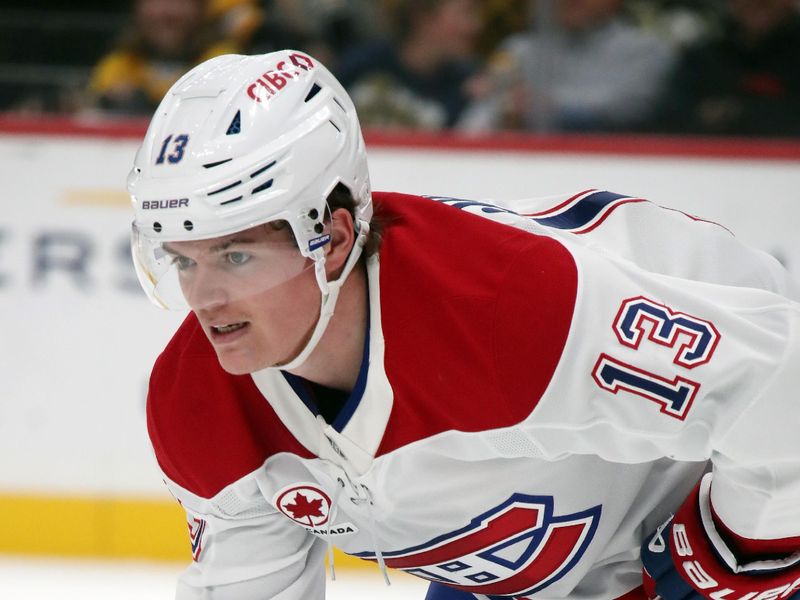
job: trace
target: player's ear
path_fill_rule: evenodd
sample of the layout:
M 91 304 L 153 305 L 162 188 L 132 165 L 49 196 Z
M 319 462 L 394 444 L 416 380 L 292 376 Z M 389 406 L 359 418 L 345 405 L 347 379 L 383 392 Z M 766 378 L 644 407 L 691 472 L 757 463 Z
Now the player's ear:
M 334 280 L 338 277 L 346 261 L 355 240 L 355 234 L 353 218 L 349 211 L 344 208 L 338 208 L 332 212 L 330 220 L 330 233 L 332 238 L 326 249 L 326 271 L 329 280 Z

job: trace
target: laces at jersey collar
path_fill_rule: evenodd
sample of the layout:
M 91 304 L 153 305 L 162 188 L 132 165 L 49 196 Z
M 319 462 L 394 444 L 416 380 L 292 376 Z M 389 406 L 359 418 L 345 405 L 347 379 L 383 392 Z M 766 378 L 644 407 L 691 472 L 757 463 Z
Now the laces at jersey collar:
M 378 544 L 377 531 L 377 527 L 373 511 L 374 501 L 372 493 L 366 485 L 362 484 L 355 484 L 350 480 L 351 487 L 355 492 L 357 496 L 351 496 L 350 500 L 355 504 L 365 506 L 369 522 L 369 529 L 374 552 L 382 575 L 387 586 L 391 586 L 391 582 L 388 575 L 388 571 L 382 553 Z M 331 579 L 335 582 L 335 578 L 334 556 L 332 538 L 330 531 L 332 518 L 329 518 L 328 522 L 326 535 L 328 548 L 328 557 L 331 574 Z M 345 487 L 345 481 L 341 478 L 337 478 L 338 483 L 332 504 L 332 508 L 336 507 L 342 491 Z M 364 492 L 362 497 L 359 492 Z

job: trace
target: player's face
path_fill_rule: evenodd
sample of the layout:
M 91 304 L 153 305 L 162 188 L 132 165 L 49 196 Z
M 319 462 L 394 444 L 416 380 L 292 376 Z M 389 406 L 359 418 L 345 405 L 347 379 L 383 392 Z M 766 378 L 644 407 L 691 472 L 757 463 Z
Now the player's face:
M 165 248 L 178 266 L 181 286 L 185 297 L 214 348 L 222 367 L 231 374 L 244 374 L 287 362 L 299 353 L 310 336 L 319 314 L 320 296 L 311 261 L 302 257 L 286 229 L 276 230 L 267 224 L 243 232 L 209 240 L 170 243 Z

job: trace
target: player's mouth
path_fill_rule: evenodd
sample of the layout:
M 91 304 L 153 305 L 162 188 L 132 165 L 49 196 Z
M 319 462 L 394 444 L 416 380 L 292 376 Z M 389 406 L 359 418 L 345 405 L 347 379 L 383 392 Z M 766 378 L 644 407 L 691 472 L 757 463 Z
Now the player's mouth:
M 210 326 L 212 341 L 219 343 L 231 342 L 245 335 L 249 327 L 249 322 L 237 322 L 223 325 L 214 325 Z

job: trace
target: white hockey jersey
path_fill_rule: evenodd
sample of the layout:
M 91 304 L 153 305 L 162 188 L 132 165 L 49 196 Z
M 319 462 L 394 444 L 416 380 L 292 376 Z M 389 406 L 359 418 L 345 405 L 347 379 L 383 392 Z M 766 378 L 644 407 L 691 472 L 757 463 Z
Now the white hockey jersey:
M 800 535 L 800 404 L 800 307 L 796 288 L 773 258 L 742 245 L 723 227 L 635 198 L 591 190 L 544 207 L 538 200 L 515 203 L 515 211 L 481 202 L 375 193 L 375 205 L 387 224 L 379 255 L 368 258 L 369 329 L 358 383 L 332 424 L 320 417 L 310 385 L 274 368 L 239 377 L 224 373 L 194 316 L 189 316 L 154 366 L 148 403 L 148 429 L 168 487 L 187 511 L 195 560 L 179 580 L 178 599 L 322 599 L 325 591 L 324 557 L 327 545 L 481 597 L 613 600 L 641 586 L 640 543 L 681 503 L 710 463 L 714 467 L 712 501 L 717 515 L 739 536 L 771 540 Z

